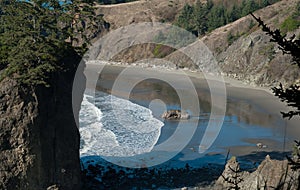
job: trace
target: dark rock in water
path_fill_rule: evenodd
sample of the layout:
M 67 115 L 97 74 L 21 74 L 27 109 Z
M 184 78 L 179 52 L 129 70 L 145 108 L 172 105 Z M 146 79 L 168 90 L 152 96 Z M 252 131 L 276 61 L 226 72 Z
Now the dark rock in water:
M 0 181 L 0 190 L 38 190 L 50 188 L 55 189 L 76 190 L 80 190 L 80 171 L 79 148 L 79 131 L 77 127 L 72 108 L 72 87 L 76 63 L 73 70 L 62 74 L 52 74 L 49 88 L 41 86 L 20 85 L 16 80 L 7 78 L 0 82 Z M 80 101 L 78 101 L 75 109 L 79 114 Z M 82 99 L 83 93 L 77 97 L 78 100 Z
M 187 119 L 189 119 L 189 117 L 190 117 L 188 113 L 180 110 L 169 110 L 167 111 L 162 114 L 162 118 L 169 120 Z

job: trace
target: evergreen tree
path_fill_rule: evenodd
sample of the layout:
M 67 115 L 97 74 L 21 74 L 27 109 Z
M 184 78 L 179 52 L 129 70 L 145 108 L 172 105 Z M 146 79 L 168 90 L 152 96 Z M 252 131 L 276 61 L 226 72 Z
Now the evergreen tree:
M 207 10 L 213 9 L 212 8 L 214 5 L 213 1 L 211 0 L 207 0 L 206 7 Z
M 184 5 L 183 9 L 176 22 L 176 26 L 177 24 L 178 26 L 183 28 L 189 31 L 192 31 L 194 27 L 193 26 L 194 9 L 193 7 L 188 4 L 185 4 L 185 7 Z
M 197 0 L 194 11 L 194 30 L 196 35 L 204 35 L 208 28 L 207 25 L 207 16 L 208 12 L 207 7 L 203 5 L 200 1 L 201 0 Z
M 220 6 L 213 6 L 213 7 L 210 11 L 209 15 L 208 16 L 208 23 L 209 29 L 210 31 L 214 29 L 224 25 L 225 23 L 226 25 L 225 12 L 225 7 L 222 5 L 218 5 Z
M 240 18 L 241 17 L 240 8 L 235 4 L 234 4 L 231 10 L 227 12 L 227 23 L 233 22 L 234 21 Z
M 268 5 L 276 2 L 279 0 L 264 0 L 260 1 L 256 0 L 243 0 L 241 4 L 234 4 L 232 8 L 229 11 L 223 4 L 214 4 L 212 0 L 208 0 L 205 5 L 200 2 L 202 1 L 197 0 L 195 5 L 191 6 L 191 5 L 186 4 L 175 22 L 176 25 L 185 29 L 191 32 L 196 35 L 204 35 L 207 31 L 211 31 L 217 28 L 234 21 L 242 17 L 247 15 L 251 12 L 255 11 Z
M 244 0 L 242 4 L 242 16 L 245 16 L 252 12 L 254 12 L 254 11 L 259 9 L 260 8 L 256 2 L 255 0 Z
M 265 7 L 270 5 L 269 1 L 267 0 L 262 0 L 261 5 L 261 7 Z
M 274 30 L 274 31 L 269 28 L 261 19 L 256 17 L 251 13 L 254 19 L 258 22 L 262 29 L 267 35 L 271 36 L 271 42 L 276 42 L 281 50 L 286 54 L 290 54 L 292 56 L 293 60 L 292 64 L 296 64 L 300 68 L 300 38 L 296 39 L 295 34 L 291 39 L 286 39 L 285 35 L 281 34 L 279 29 Z M 287 88 L 280 84 L 280 86 L 272 88 L 273 92 L 282 102 L 286 102 L 288 106 L 293 108 L 293 110 L 286 112 L 281 112 L 283 117 L 291 119 L 296 116 L 300 117 L 300 85 L 292 85 Z M 286 156 L 292 169 L 299 172 L 300 168 L 300 156 L 299 152 L 300 148 L 300 141 L 295 141 L 295 146 L 294 157 Z M 299 189 L 300 187 L 300 174 L 296 179 L 298 184 L 296 188 Z M 275 189 L 281 189 L 281 185 Z M 296 6 L 296 13 L 298 9 Z M 297 4 L 300 5 L 300 3 Z
M 13 0 L 0 0 L 1 13 L 0 16 L 0 63 L 2 71 L 0 76 L 0 80 L 8 76 L 17 78 L 21 83 L 28 84 L 40 84 L 47 85 L 47 79 L 53 72 L 66 70 L 71 66 L 64 62 L 66 56 L 75 53 L 79 55 L 85 51 L 86 43 L 82 43 L 75 48 L 72 46 L 79 38 L 83 39 L 84 33 L 86 26 L 82 20 L 90 20 L 92 24 L 93 17 L 91 9 L 91 2 L 84 2 L 76 0 L 72 1 L 68 1 L 68 3 L 62 4 L 55 0 L 50 1 L 42 0 L 29 0 L 25 1 Z
M 279 46 L 280 49 L 286 54 L 290 54 L 293 58 L 293 64 L 299 65 L 297 66 L 300 67 L 300 39 L 296 39 L 295 35 L 291 38 L 286 40 L 285 36 L 280 33 L 280 30 L 277 29 L 273 31 L 259 18 L 255 17 L 251 12 L 251 14 L 259 24 L 261 27 L 262 25 L 262 30 L 266 32 L 268 35 L 272 37 L 271 42 L 276 42 Z M 279 85 L 281 86 L 272 88 L 273 92 L 274 92 L 275 96 L 279 97 L 282 101 L 287 103 L 287 105 L 295 109 L 286 113 L 282 112 L 283 117 L 287 117 L 290 119 L 295 116 L 300 116 L 300 89 L 298 85 L 293 85 L 287 88 L 283 87 L 282 83 Z

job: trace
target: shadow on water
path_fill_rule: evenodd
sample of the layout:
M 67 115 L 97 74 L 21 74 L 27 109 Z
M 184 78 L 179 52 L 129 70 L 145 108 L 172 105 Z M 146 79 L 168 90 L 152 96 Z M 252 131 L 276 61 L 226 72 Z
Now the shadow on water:
M 269 152 L 265 151 L 262 151 L 258 152 L 253 152 L 249 154 L 241 156 L 238 157 L 239 160 L 243 160 L 245 162 L 251 162 L 255 164 L 256 165 L 260 163 L 265 159 L 267 155 L 269 155 L 271 159 L 280 160 L 285 160 L 287 155 L 288 157 L 293 152 L 289 151 L 284 152 L 274 151 Z
M 169 163 L 167 162 L 161 165 L 149 168 L 145 168 L 135 169 L 122 167 L 114 165 L 104 160 L 100 157 L 94 156 L 89 157 L 83 157 L 82 160 L 84 166 L 83 173 L 83 180 L 85 189 L 159 189 L 171 189 L 185 187 L 194 187 L 200 185 L 209 185 L 218 178 L 223 170 L 224 165 L 216 164 L 207 164 L 201 167 L 193 168 L 189 166 L 188 162 L 183 161 L 179 164 L 185 167 L 176 168 L 168 167 Z M 203 163 L 203 159 L 199 158 L 193 162 Z M 218 155 L 220 159 L 224 159 L 222 155 Z M 180 154 L 175 157 L 181 157 Z
M 154 167 L 137 169 L 121 167 L 108 162 L 99 156 L 89 156 L 81 158 L 84 189 L 94 190 L 105 189 L 151 189 L 172 189 L 186 187 L 206 186 L 214 183 L 221 175 L 224 169 L 226 159 L 224 155 L 219 154 L 211 155 L 206 155 L 200 158 L 190 161 L 181 161 L 182 154 L 179 154 L 169 161 L 160 165 Z M 257 167 L 265 158 L 268 154 L 273 159 L 284 160 L 286 155 L 290 155 L 290 152 L 282 152 L 272 151 L 270 152 L 262 151 L 260 152 L 255 152 L 245 155 L 237 157 L 237 159 L 240 163 L 243 171 L 253 172 Z M 193 163 L 206 163 L 199 167 L 192 167 L 188 164 Z M 177 164 L 184 167 L 170 167 L 175 159 Z M 250 162 L 254 162 L 252 166 L 248 166 Z M 210 160 L 214 160 L 214 163 L 210 163 Z M 248 164 L 242 164 L 248 161 Z M 224 164 L 219 164 L 223 162 Z

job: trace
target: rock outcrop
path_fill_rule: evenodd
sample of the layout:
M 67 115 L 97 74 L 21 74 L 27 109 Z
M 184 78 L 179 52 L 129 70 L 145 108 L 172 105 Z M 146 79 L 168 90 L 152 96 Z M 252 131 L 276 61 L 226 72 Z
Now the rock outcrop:
M 245 190 L 268 189 L 275 189 L 281 187 L 280 189 L 297 189 L 299 181 L 298 180 L 300 173 L 297 171 L 292 170 L 287 160 L 279 161 L 281 160 L 271 160 L 270 156 L 266 156 L 265 160 L 261 163 L 257 169 L 252 173 L 240 171 L 239 167 L 239 163 L 234 158 L 228 161 L 221 177 L 217 180 L 215 188 L 218 189 L 227 189 L 233 187 L 233 183 L 236 178 L 241 179 L 236 183 L 241 190 Z
M 53 74 L 50 83 L 50 87 L 38 86 L 28 86 L 20 85 L 16 80 L 9 78 L 4 79 L 0 84 L 0 178 L 0 189 L 7 190 L 44 190 L 50 187 L 55 187 L 55 189 L 69 190 L 76 190 L 80 189 L 80 171 L 79 148 L 80 136 L 73 113 L 72 106 L 72 86 L 76 63 L 73 68 L 69 68 L 69 72 L 63 74 Z M 80 101 L 81 98 L 79 94 L 75 107 L 75 112 L 79 113 Z
M 96 6 L 96 13 L 103 16 L 104 20 L 111 24 L 111 29 L 115 29 L 124 26 L 134 23 L 145 22 L 173 22 L 175 19 L 177 14 L 183 7 L 187 3 L 191 4 L 197 2 L 194 0 L 176 0 L 170 1 L 154 0 L 148 1 L 150 0 L 140 0 L 136 1 L 127 3 L 108 5 L 100 5 Z
M 165 111 L 162 115 L 162 118 L 169 120 L 174 120 L 185 119 L 189 119 L 189 117 L 190 117 L 188 113 L 180 110 L 167 110 L 169 111 Z

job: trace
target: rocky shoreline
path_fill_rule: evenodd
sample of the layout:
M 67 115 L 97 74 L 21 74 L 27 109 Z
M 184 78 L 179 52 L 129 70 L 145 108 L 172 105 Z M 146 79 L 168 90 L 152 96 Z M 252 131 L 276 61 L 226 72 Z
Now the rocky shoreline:
M 215 180 L 217 180 L 223 170 L 224 166 L 220 165 L 208 165 L 204 167 L 200 168 L 191 168 L 188 164 L 183 168 L 179 168 L 175 169 L 171 168 L 167 169 L 161 168 L 139 168 L 141 169 L 124 168 L 109 164 L 108 165 L 100 164 L 93 160 L 89 160 L 91 161 L 86 162 L 83 171 L 83 183 L 84 189 L 94 190 L 105 189 L 151 189 L 174 189 L 186 187 L 195 187 L 199 186 L 203 187 L 212 186 Z
M 187 164 L 184 168 L 171 169 L 155 168 L 142 168 L 138 169 L 124 168 L 108 164 L 108 165 L 99 164 L 94 160 L 87 161 L 83 167 L 82 173 L 83 185 L 83 189 L 93 190 L 106 189 L 122 189 L 126 190 L 135 189 L 159 189 L 163 190 L 168 189 L 179 189 L 183 190 L 194 189 L 202 189 L 221 190 L 238 188 L 244 190 L 269 189 L 282 187 L 280 189 L 297 189 L 299 185 L 299 171 L 293 170 L 286 160 L 274 160 L 269 157 L 271 156 L 267 156 L 258 167 L 253 171 L 243 171 L 240 167 L 239 163 L 235 157 L 233 157 L 227 162 L 226 166 L 222 165 L 216 165 L 208 164 L 207 166 L 200 168 L 195 168 L 191 167 Z

